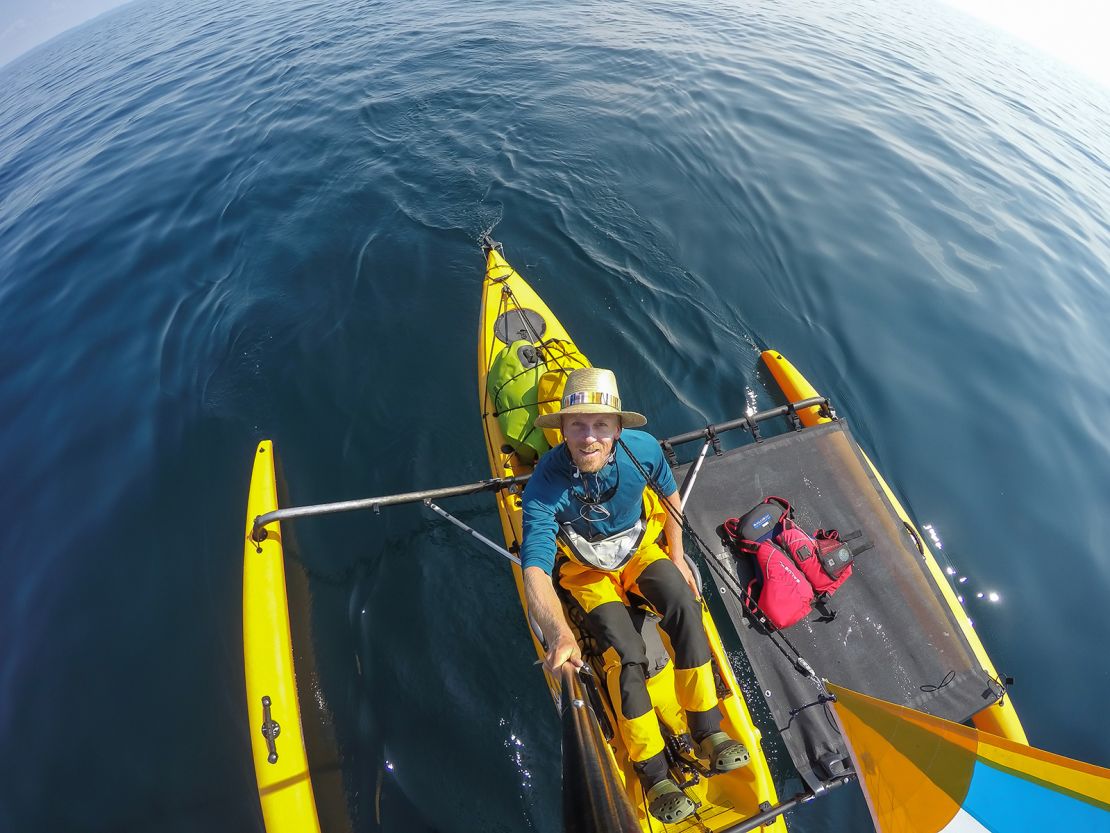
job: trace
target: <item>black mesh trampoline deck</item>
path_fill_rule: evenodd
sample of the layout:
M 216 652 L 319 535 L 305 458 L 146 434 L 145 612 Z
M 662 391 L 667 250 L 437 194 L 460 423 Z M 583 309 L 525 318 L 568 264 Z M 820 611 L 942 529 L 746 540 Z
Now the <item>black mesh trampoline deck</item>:
M 932 577 L 913 535 L 894 510 L 842 419 L 753 443 L 720 456 L 707 456 L 685 506 L 688 519 L 730 579 L 709 570 L 746 652 L 794 764 L 810 786 L 835 774 L 838 765 L 850 767 L 845 746 L 821 704 L 790 713 L 817 700 L 819 692 L 814 682 L 799 672 L 766 632 L 746 615 L 737 593 L 754 576 L 752 557 L 732 554 L 717 532 L 725 518 L 741 515 L 769 494 L 784 497 L 794 505 L 797 523 L 810 532 L 820 527 L 863 533 L 852 545 L 868 542 L 874 546 L 857 556 L 853 574 L 830 600 L 837 617 L 824 622 L 817 611 L 783 633 L 822 678 L 885 700 L 961 723 L 998 699 L 1000 691 L 978 661 Z M 692 466 L 678 466 L 675 477 L 682 483 Z

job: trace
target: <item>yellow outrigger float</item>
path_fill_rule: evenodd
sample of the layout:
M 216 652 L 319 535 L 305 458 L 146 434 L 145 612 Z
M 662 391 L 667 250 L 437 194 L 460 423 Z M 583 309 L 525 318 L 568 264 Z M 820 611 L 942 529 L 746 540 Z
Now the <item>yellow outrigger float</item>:
M 256 448 L 248 501 L 243 568 L 243 628 L 246 695 L 251 732 L 252 754 L 265 829 L 270 833 L 318 833 L 320 829 L 304 737 L 296 681 L 286 579 L 284 550 L 279 521 L 274 521 L 257 530 L 254 520 L 278 508 L 276 471 L 272 441 L 264 440 Z
M 338 761 L 338 751 L 320 700 L 309 693 L 314 677 L 314 655 L 308 624 L 307 579 L 299 565 L 287 558 L 290 549 L 277 518 L 258 524 L 259 518 L 278 514 L 278 466 L 272 441 L 263 439 L 255 449 L 247 508 L 243 563 L 243 640 L 246 699 L 253 761 L 262 816 L 266 833 L 346 833 L 351 829 Z
M 762 747 L 760 730 L 755 726 L 714 623 L 703 600 L 702 616 L 718 678 L 719 706 L 724 717 L 723 728 L 746 745 L 752 757 L 749 767 L 708 777 L 688 765 L 673 774 L 700 807 L 693 817 L 670 826 L 649 817 L 643 790 L 633 770 L 619 733 L 612 730 L 616 723 L 609 696 L 602 696 L 608 727 L 605 765 L 615 768 L 640 828 L 645 831 L 719 831 L 732 829 L 778 804 L 775 786 Z M 488 457 L 493 478 L 521 478 L 530 474 L 534 465 L 513 448 L 499 423 L 496 409 L 486 381 L 497 354 L 510 344 L 529 340 L 548 368 L 567 372 L 587 362 L 562 324 L 527 282 L 506 262 L 497 244 L 489 240 L 484 247 L 487 260 L 482 292 L 478 355 L 478 390 Z M 648 690 L 666 733 L 681 735 L 687 730 L 675 696 L 673 660 L 648 679 Z M 496 500 L 507 549 L 516 552 L 522 539 L 521 500 L 516 488 L 497 491 Z M 610 680 L 614 686 L 620 667 L 596 664 L 603 695 Z M 521 567 L 514 564 L 513 572 L 526 618 L 527 612 Z M 775 815 L 760 828 L 769 831 L 786 831 L 781 815 Z M 542 660 L 546 651 L 534 626 L 530 630 L 537 656 Z M 560 696 L 562 681 L 546 675 L 555 698 Z M 570 619 L 581 643 L 583 634 Z M 589 658 L 594 663 L 605 662 L 597 656 Z

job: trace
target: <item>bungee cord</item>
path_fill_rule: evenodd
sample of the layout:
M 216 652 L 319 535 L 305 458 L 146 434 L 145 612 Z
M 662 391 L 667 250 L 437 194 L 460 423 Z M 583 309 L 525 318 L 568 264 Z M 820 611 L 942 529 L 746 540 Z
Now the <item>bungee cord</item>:
M 507 282 L 508 275 L 500 278 L 490 278 L 491 281 L 502 282 L 501 297 L 497 312 L 496 320 L 514 310 L 518 312 L 526 335 L 530 336 L 541 360 L 548 370 L 556 370 L 567 376 L 573 369 L 587 366 L 582 360 L 574 358 L 564 347 L 564 340 L 553 337 L 544 339 L 537 333 L 525 313 L 530 310 L 523 306 Z M 498 401 L 504 388 L 529 372 L 533 371 L 537 365 L 533 365 L 513 375 L 499 386 L 491 396 L 494 407 L 494 416 L 533 406 L 529 404 L 514 405 L 503 409 L 498 407 Z M 536 405 L 558 402 L 558 399 L 537 400 Z M 493 354 L 492 343 L 488 354 Z

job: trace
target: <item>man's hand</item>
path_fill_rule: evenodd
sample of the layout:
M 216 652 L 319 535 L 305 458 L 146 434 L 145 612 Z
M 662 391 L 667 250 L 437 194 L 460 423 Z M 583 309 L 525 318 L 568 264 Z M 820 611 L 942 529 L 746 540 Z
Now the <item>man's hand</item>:
M 671 558 L 673 562 L 688 585 L 694 594 L 695 598 L 700 600 L 702 595 L 701 590 L 698 586 L 692 571 L 686 561 L 684 556 L 680 553 L 678 558 Z
M 523 570 L 526 597 L 529 611 L 539 628 L 547 645 L 544 665 L 554 675 L 568 661 L 575 667 L 581 667 L 583 663 L 581 651 L 570 629 L 557 596 L 550 576 L 541 567 L 529 566 Z
M 544 664 L 547 669 L 554 675 L 558 672 L 561 666 L 568 662 L 575 667 L 581 667 L 583 662 L 580 648 L 572 633 L 564 628 L 549 642 Z

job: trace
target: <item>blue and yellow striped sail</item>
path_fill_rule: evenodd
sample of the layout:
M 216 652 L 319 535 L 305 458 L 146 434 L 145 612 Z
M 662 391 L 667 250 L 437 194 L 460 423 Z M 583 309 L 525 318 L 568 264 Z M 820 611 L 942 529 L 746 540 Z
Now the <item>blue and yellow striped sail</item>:
M 837 699 L 833 707 L 850 750 L 878 833 L 1017 833 L 1021 831 L 1074 831 L 1078 833 L 1110 833 L 1110 770 L 1056 755 L 830 684 Z

